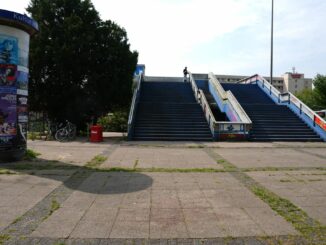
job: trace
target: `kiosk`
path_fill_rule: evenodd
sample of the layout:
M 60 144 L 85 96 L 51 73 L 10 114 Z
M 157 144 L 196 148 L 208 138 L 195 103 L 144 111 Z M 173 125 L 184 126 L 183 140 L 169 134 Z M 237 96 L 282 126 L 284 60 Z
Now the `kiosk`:
M 28 86 L 29 68 L 28 70 L 30 36 L 38 32 L 38 25 L 36 21 L 25 15 L 5 10 L 0 10 L 0 161 L 17 160 L 21 158 L 25 153 L 26 149 L 28 118 Z

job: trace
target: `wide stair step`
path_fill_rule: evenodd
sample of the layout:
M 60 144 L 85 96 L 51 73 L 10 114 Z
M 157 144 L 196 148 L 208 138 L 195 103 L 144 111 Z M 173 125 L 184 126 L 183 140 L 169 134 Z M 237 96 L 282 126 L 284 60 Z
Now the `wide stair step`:
M 177 82 L 143 82 L 141 90 L 140 98 L 136 114 L 133 140 L 147 140 L 196 141 L 212 141 L 212 135 L 202 109 L 196 101 L 189 83 Z

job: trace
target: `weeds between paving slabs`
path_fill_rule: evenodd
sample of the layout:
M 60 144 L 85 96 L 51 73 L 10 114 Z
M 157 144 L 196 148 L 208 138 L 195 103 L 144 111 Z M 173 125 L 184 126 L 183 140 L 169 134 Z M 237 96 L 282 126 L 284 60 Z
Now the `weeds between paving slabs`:
M 11 237 L 9 235 L 5 234 L 1 235 L 0 236 L 0 245 L 5 244 L 3 243 L 7 241 L 10 240 Z
M 309 217 L 304 211 L 293 204 L 288 200 L 280 197 L 271 191 L 261 186 L 249 177 L 242 173 L 242 182 L 246 183 L 246 185 L 252 192 L 266 203 L 275 211 L 294 226 L 294 228 L 300 232 L 309 244 L 326 244 L 326 227 L 319 222 Z
M 36 159 L 40 154 L 41 156 L 41 154 L 34 151 L 30 149 L 27 149 L 25 153 L 25 156 L 22 158 L 25 160 L 32 160 Z
M 94 168 L 98 167 L 108 159 L 107 157 L 100 155 L 95 156 L 91 161 L 89 161 L 85 166 L 85 167 Z

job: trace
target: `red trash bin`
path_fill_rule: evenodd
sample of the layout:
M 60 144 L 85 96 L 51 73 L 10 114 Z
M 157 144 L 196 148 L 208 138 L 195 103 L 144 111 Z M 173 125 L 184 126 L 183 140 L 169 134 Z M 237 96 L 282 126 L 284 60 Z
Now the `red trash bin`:
M 93 125 L 92 127 L 91 125 L 90 132 L 91 130 L 90 135 L 90 141 L 93 142 L 102 142 L 103 140 L 103 130 L 102 126 L 98 125 Z

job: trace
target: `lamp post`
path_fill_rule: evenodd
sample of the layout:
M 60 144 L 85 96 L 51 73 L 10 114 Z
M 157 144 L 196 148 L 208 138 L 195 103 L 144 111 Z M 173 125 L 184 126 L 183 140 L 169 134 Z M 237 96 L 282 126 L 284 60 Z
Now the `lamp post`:
M 273 19 L 274 13 L 274 0 L 272 0 L 272 5 L 271 22 L 271 55 L 270 72 L 270 82 L 272 85 L 273 77 L 273 21 L 274 17 Z

